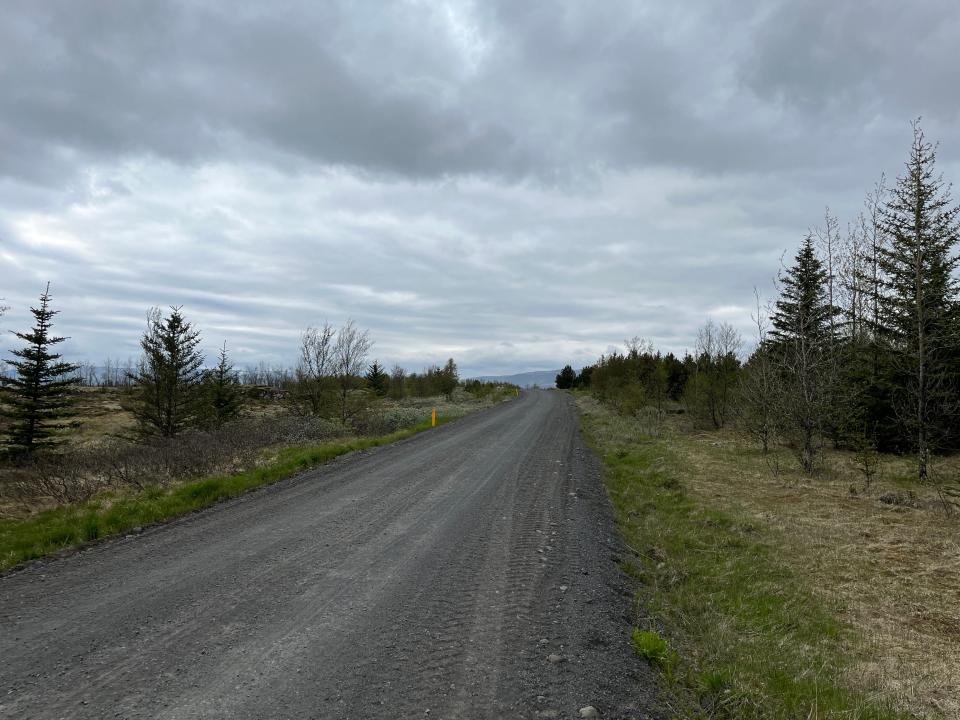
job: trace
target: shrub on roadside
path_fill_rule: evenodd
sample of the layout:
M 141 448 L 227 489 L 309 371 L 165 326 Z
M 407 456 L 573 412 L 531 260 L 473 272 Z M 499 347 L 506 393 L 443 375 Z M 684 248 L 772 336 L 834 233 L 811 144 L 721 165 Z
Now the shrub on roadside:
M 342 427 L 337 422 L 311 417 L 280 416 L 269 418 L 250 418 L 228 423 L 217 429 L 184 431 L 174 438 L 153 437 L 137 443 L 116 438 L 94 446 L 53 453 L 41 453 L 21 462 L 5 466 L 0 473 L 15 497 L 25 500 L 48 498 L 58 504 L 86 500 L 104 489 L 128 487 L 138 489 L 210 474 L 235 471 L 252 466 L 265 448 L 318 442 L 344 435 Z

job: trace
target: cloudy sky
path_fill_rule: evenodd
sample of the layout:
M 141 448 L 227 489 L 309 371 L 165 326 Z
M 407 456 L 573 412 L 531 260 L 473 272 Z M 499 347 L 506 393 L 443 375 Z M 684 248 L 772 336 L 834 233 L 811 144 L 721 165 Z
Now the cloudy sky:
M 794 247 L 830 204 L 845 224 L 881 173 L 898 174 L 910 142 L 910 120 L 921 115 L 928 136 L 941 141 L 940 162 L 948 179 L 960 179 L 960 5 L 954 0 L 870 0 L 638 2 L 453 1 L 261 3 L 259 10 L 232 1 L 160 2 L 13 1 L 0 16 L 0 295 L 9 306 L 0 349 L 13 345 L 8 329 L 25 327 L 27 307 L 49 279 L 70 356 L 90 360 L 134 356 L 148 307 L 182 305 L 211 350 L 226 339 L 238 362 L 292 363 L 300 331 L 307 325 L 352 318 L 371 331 L 380 361 L 416 368 L 454 356 L 465 375 L 584 365 L 624 338 L 639 335 L 681 352 L 708 316 L 749 330 L 753 286 L 769 291 L 783 251 Z

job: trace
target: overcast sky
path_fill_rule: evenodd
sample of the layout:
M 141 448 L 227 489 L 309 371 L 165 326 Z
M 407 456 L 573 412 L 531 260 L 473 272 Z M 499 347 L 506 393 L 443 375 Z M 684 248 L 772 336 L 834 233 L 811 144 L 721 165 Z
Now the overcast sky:
M 50 280 L 66 350 L 74 360 L 135 356 L 148 307 L 179 305 L 201 330 L 209 352 L 226 340 L 237 362 L 292 363 L 300 331 L 307 325 L 352 318 L 371 331 L 379 360 L 413 369 L 454 356 L 466 375 L 585 365 L 625 338 L 640 334 L 668 350 L 683 351 L 706 318 L 732 322 L 748 334 L 754 285 L 769 293 L 782 253 L 793 249 L 830 204 L 845 225 L 881 172 L 897 175 L 910 145 L 910 120 L 921 115 L 928 136 L 941 141 L 940 164 L 948 179 L 960 179 L 960 4 L 953 0 L 866 0 L 658 2 L 270 2 L 248 10 L 239 2 L 34 2 L 13 0 L 0 14 L 0 294 L 9 306 L 0 349 L 12 347 L 9 329 L 25 329 L 27 308 Z

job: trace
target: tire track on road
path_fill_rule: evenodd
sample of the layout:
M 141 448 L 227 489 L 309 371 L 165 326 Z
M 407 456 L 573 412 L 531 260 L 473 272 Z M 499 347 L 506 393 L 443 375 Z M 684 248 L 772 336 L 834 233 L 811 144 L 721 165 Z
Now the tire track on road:
M 0 716 L 47 718 L 393 718 L 414 716 L 435 718 L 576 717 L 578 707 L 593 703 L 607 717 L 643 718 L 652 709 L 652 681 L 630 652 L 624 581 L 615 564 L 617 546 L 597 464 L 583 444 L 569 397 L 557 392 L 530 392 L 518 399 L 400 443 L 344 459 L 180 521 L 0 579 Z M 564 663 L 548 662 L 551 653 L 563 655 Z

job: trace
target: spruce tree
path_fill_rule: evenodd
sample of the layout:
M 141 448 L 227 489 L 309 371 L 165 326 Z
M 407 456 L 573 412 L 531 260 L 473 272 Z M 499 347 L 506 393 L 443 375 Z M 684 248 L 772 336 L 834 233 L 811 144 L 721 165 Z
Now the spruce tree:
M 807 343 L 817 343 L 830 340 L 832 321 L 840 311 L 830 303 L 827 294 L 828 274 L 815 251 L 812 238 L 808 234 L 795 257 L 795 263 L 781 278 L 782 287 L 780 299 L 775 304 L 775 311 L 771 318 L 772 328 L 769 339 L 774 345 L 799 341 Z
M 387 395 L 390 384 L 390 377 L 379 364 L 375 359 L 364 376 L 370 389 L 379 397 L 383 397 Z
M 238 417 L 240 413 L 242 402 L 239 386 L 239 378 L 229 359 L 225 342 L 219 352 L 218 365 L 204 374 L 205 411 L 207 424 L 214 427 L 220 427 L 225 423 Z
M 198 392 L 203 375 L 202 367 L 204 358 L 199 349 L 200 335 L 183 316 L 180 307 L 172 307 L 170 315 L 165 318 L 157 307 L 148 315 L 148 327 L 140 342 L 143 353 L 138 369 L 133 378 L 136 385 L 137 402 L 133 410 L 139 421 L 142 435 L 157 434 L 166 437 L 171 437 L 197 422 L 199 409 Z
M 894 401 L 899 419 L 910 431 L 912 445 L 917 455 L 918 479 L 927 480 L 931 451 L 947 437 L 949 419 L 956 408 L 956 387 L 951 376 L 951 365 L 957 349 L 957 286 L 953 276 L 958 260 L 952 253 L 960 235 L 960 208 L 952 203 L 948 186 L 935 171 L 936 147 L 926 140 L 917 121 L 913 126 L 913 140 L 905 174 L 898 179 L 882 212 L 882 218 L 888 241 L 880 251 L 880 267 L 883 273 L 885 291 L 881 299 L 880 318 L 882 334 L 888 343 L 898 381 Z
M 569 389 L 573 388 L 577 377 L 575 372 L 570 365 L 566 365 L 555 378 L 555 384 L 558 389 Z
M 446 364 L 438 373 L 439 381 L 439 391 L 448 398 L 452 397 L 454 391 L 459 383 L 459 376 L 457 366 L 453 358 L 449 358 Z
M 832 321 L 840 311 L 829 301 L 827 290 L 828 275 L 814 249 L 812 238 L 807 236 L 795 258 L 795 263 L 782 278 L 781 298 L 777 302 L 771 320 L 772 329 L 766 346 L 762 348 L 776 368 L 778 377 L 777 383 L 776 422 L 791 441 L 804 471 L 811 473 L 815 470 L 824 431 L 835 429 L 838 404 L 835 397 L 838 359 Z
M 51 335 L 53 317 L 60 312 L 50 309 L 49 282 L 40 298 L 40 308 L 30 308 L 36 322 L 31 331 L 26 333 L 14 332 L 15 336 L 28 344 L 23 348 L 10 351 L 17 359 L 3 361 L 14 370 L 14 376 L 2 378 L 11 422 L 7 442 L 9 450 L 16 454 L 30 454 L 39 447 L 52 444 L 54 432 L 65 425 L 57 422 L 67 414 L 73 390 L 80 379 L 74 375 L 79 365 L 61 361 L 61 356 L 50 349 L 68 338 Z
M 592 375 L 595 366 L 587 366 L 582 368 L 580 372 L 577 376 L 574 385 L 575 388 L 590 388 Z

